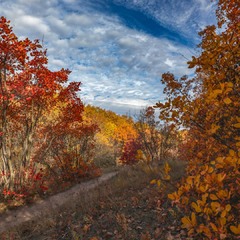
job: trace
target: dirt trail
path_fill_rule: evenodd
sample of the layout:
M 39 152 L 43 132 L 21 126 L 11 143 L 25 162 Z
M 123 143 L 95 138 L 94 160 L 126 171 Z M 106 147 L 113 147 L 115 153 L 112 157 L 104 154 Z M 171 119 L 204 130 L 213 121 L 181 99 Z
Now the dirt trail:
M 48 198 L 37 202 L 30 206 L 25 206 L 17 210 L 11 210 L 5 213 L 0 216 L 0 233 L 4 232 L 20 224 L 22 224 L 28 221 L 33 221 L 38 218 L 45 217 L 54 210 L 60 209 L 62 205 L 70 201 L 74 202 L 78 197 L 79 199 L 80 194 L 96 187 L 102 183 L 110 179 L 118 174 L 118 172 L 112 172 L 102 175 L 101 177 L 76 185 L 70 189 L 64 192 L 59 193 Z

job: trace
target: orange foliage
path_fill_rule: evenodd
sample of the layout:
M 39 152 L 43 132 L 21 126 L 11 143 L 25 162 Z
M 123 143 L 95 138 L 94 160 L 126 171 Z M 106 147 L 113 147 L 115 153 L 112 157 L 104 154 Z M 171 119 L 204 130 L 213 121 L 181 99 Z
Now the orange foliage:
M 177 79 L 170 73 L 163 74 L 162 82 L 166 85 L 165 90 L 167 97 L 166 103 L 157 103 L 156 107 L 160 109 L 160 118 L 181 127 L 185 127 L 188 132 L 180 153 L 182 159 L 188 161 L 188 175 L 178 187 L 177 191 L 168 196 L 185 211 L 186 216 L 182 218 L 182 228 L 186 229 L 189 236 L 196 238 L 221 239 L 232 239 L 239 234 L 239 212 L 240 186 L 240 137 L 240 103 L 239 99 L 240 85 L 239 67 L 240 54 L 239 41 L 240 31 L 240 2 L 232 0 L 219 1 L 217 13 L 219 32 L 215 26 L 209 26 L 200 33 L 202 40 L 200 45 L 202 52 L 199 57 L 195 57 L 188 63 L 190 68 L 196 67 L 196 76 L 191 79 L 184 77 Z
M 101 108 L 88 105 L 85 107 L 84 116 L 83 115 L 84 121 L 88 122 L 92 124 L 97 124 L 99 130 L 95 137 L 96 145 L 100 145 L 99 146 L 101 150 L 104 146 L 109 149 L 114 149 L 114 155 L 115 161 L 121 155 L 124 145 L 128 142 L 137 138 L 137 132 L 135 129 L 133 120 L 130 117 L 122 115 L 122 116 L 116 114 L 116 113 L 102 109 Z
M 30 187 L 37 192 L 37 186 L 46 190 L 46 186 L 42 184 L 44 181 L 44 174 L 47 168 L 53 168 L 56 166 L 61 166 L 66 178 L 71 178 L 73 170 L 78 173 L 78 177 L 83 175 L 90 170 L 91 166 L 87 164 L 90 157 L 87 151 L 83 152 L 83 148 L 87 149 L 91 149 L 91 141 L 88 140 L 95 134 L 96 126 L 84 125 L 82 119 L 83 105 L 80 99 L 77 95 L 80 87 L 80 83 L 74 82 L 67 84 L 69 72 L 71 71 L 63 69 L 54 72 L 49 70 L 47 67 L 48 60 L 46 54 L 38 40 L 30 41 L 29 39 L 19 40 L 10 27 L 10 22 L 1 16 L 0 21 L 0 114 L 0 187 L 4 190 L 3 194 L 13 192 L 19 195 L 23 192 L 30 191 Z M 35 176 L 39 177 L 41 172 L 41 179 L 37 178 L 41 183 L 37 185 Z M 67 177 L 65 173 L 69 173 Z
M 87 118 L 91 123 L 96 124 L 98 125 L 100 130 L 98 134 L 97 135 L 102 141 L 106 141 L 108 145 L 114 142 L 124 142 L 132 138 L 136 138 L 137 134 L 134 128 L 134 124 L 133 120 L 129 117 L 124 115 L 121 116 L 111 111 L 102 109 L 101 108 L 88 105 L 88 106 L 85 107 L 85 111 L 84 116 L 86 121 Z

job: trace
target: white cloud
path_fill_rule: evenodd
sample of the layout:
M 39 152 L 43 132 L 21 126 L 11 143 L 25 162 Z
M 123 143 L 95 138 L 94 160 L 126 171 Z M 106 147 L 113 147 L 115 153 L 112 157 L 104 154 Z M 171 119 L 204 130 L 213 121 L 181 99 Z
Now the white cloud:
M 74 26 L 77 27 L 81 26 L 82 27 L 87 27 L 92 25 L 94 21 L 94 18 L 87 14 L 81 14 L 71 13 L 67 15 L 65 19 L 65 22 L 72 27 Z
M 132 36 L 130 35 L 122 37 L 119 40 L 120 47 L 121 45 L 123 48 L 127 47 L 125 48 L 135 49 L 140 47 L 138 46 L 140 46 L 137 38 L 133 35 Z
M 169 60 L 171 59 L 167 58 L 164 63 L 170 67 L 171 68 L 175 66 L 175 61 L 173 60 Z
M 70 81 L 82 81 L 82 90 L 80 94 L 84 101 L 107 107 L 115 105 L 119 111 L 128 108 L 138 109 L 142 107 L 156 102 L 164 98 L 161 92 L 163 87 L 160 83 L 161 74 L 169 70 L 178 76 L 192 73 L 187 67 L 185 58 L 190 59 L 193 50 L 178 43 L 162 38 L 157 38 L 143 32 L 128 28 L 115 16 L 106 14 L 95 9 L 96 4 L 92 1 L 76 0 L 65 0 L 61 1 L 53 0 L 14 0 L 1 2 L 0 15 L 4 15 L 12 21 L 14 29 L 18 36 L 32 39 L 44 37 L 44 43 L 48 51 L 50 69 L 56 70 L 63 67 L 71 69 Z M 133 2 L 130 0 L 122 4 L 140 8 L 144 11 L 151 12 L 152 16 L 159 19 L 164 24 L 175 27 L 178 31 L 186 26 L 185 33 L 189 33 L 192 27 L 188 24 L 195 11 L 196 6 L 208 6 L 205 0 L 197 0 L 198 4 L 186 8 L 187 0 L 175 6 L 171 0 L 168 6 L 164 0 L 162 4 L 146 4 L 146 0 L 141 0 Z M 204 11 L 206 16 L 210 10 Z M 157 12 L 155 6 L 160 6 Z M 184 9 L 188 11 L 180 12 Z
M 46 20 L 47 20 L 51 32 L 57 34 L 59 38 L 60 35 L 61 37 L 62 38 L 67 38 L 71 36 L 72 32 L 72 27 L 66 22 L 62 19 L 60 19 L 56 16 L 48 16 Z
M 58 69 L 65 68 L 66 65 L 65 62 L 59 59 L 49 58 L 52 64 L 53 65 Z
M 32 16 L 28 15 L 24 15 L 24 16 L 19 17 L 17 22 L 15 23 L 22 27 L 22 29 L 26 29 L 32 31 L 38 32 L 39 34 L 43 34 L 49 32 L 49 27 L 44 23 L 42 19 Z

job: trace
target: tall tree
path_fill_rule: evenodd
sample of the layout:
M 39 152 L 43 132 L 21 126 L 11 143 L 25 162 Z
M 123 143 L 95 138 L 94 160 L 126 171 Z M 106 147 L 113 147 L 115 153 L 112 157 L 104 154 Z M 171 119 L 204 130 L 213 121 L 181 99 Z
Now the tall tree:
M 202 51 L 200 55 L 195 57 L 188 63 L 190 68 L 196 68 L 195 78 L 184 77 L 177 79 L 170 73 L 163 74 L 162 81 L 166 85 L 165 90 L 167 98 L 165 103 L 157 103 L 156 107 L 160 109 L 160 118 L 173 123 L 177 126 L 185 127 L 188 131 L 187 144 L 187 153 L 184 157 L 189 163 L 188 176 L 175 193 L 168 195 L 172 200 L 185 208 L 187 216 L 182 219 L 182 227 L 188 230 L 188 236 L 223 239 L 230 239 L 240 233 L 239 217 L 237 211 L 239 207 L 237 201 L 240 197 L 239 171 L 240 157 L 239 153 L 240 141 L 240 93 L 240 78 L 239 74 L 240 50 L 240 2 L 235 0 L 219 0 L 217 12 L 218 26 L 207 26 L 200 34 L 202 41 L 200 45 Z
M 43 49 L 38 40 L 30 41 L 29 39 L 19 40 L 13 31 L 8 20 L 1 16 L 0 21 L 0 129 L 0 164 L 1 174 L 0 183 L 4 189 L 9 189 L 12 191 L 21 191 L 28 186 L 34 183 L 34 179 L 41 166 L 49 166 L 53 159 L 52 150 L 58 148 L 58 151 L 63 150 L 62 145 L 57 145 L 56 141 L 61 139 L 62 144 L 65 142 L 64 148 L 67 153 L 72 152 L 73 146 L 66 145 L 66 137 L 71 138 L 71 142 L 76 140 L 80 141 L 81 136 L 88 131 L 86 126 L 83 126 L 82 121 L 83 105 L 77 94 L 80 88 L 80 83 L 74 82 L 68 83 L 69 70 L 62 69 L 58 71 L 52 71 L 47 68 L 48 60 L 46 54 L 46 50 Z M 65 167 L 75 165 L 69 163 L 70 159 L 69 153 Z
M 162 163 L 170 157 L 173 157 L 173 153 L 176 149 L 177 141 L 177 134 L 173 126 L 161 123 L 160 121 L 156 119 L 155 108 L 149 107 L 141 111 L 137 117 L 137 121 L 135 125 L 139 136 L 139 140 L 141 143 L 142 149 L 144 153 L 148 160 L 151 160 L 151 162 Z

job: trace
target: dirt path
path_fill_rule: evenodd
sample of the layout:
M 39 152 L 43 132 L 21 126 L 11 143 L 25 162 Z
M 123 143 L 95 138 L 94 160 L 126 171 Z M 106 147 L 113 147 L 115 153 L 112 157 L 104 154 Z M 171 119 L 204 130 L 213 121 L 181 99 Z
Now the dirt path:
M 45 217 L 54 210 L 60 209 L 63 205 L 70 201 L 74 202 L 78 198 L 80 197 L 82 192 L 86 193 L 87 191 L 96 187 L 102 183 L 105 182 L 118 174 L 118 172 L 113 172 L 102 175 L 101 177 L 76 185 L 70 189 L 64 192 L 55 195 L 43 200 L 38 201 L 31 206 L 25 206 L 17 210 L 11 210 L 3 214 L 0 218 L 0 233 L 4 232 L 20 224 L 30 221 L 34 221 L 35 219 Z

